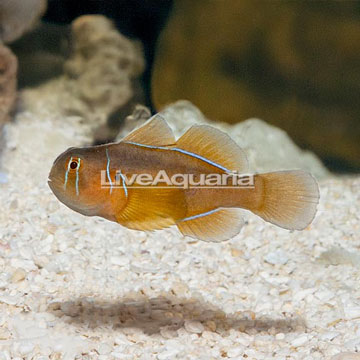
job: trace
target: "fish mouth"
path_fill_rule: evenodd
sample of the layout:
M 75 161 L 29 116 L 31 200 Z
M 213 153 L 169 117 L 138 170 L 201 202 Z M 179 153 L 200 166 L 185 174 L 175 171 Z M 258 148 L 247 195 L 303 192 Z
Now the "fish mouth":
M 51 187 L 51 185 L 55 184 L 54 183 L 53 179 L 49 176 L 47 180 L 48 185 Z
M 47 183 L 52 192 L 57 196 L 58 193 L 61 192 L 61 188 L 62 184 L 58 181 L 56 179 L 52 179 L 50 176 L 47 180 Z
M 47 181 L 47 183 L 50 189 L 53 191 L 53 184 L 52 179 L 48 178 Z
M 48 178 L 48 185 L 55 196 L 59 201 L 71 209 L 84 215 L 91 216 L 95 216 L 98 211 L 98 204 L 86 204 L 80 203 L 73 197 L 69 195 L 64 191 L 63 185 L 59 180 L 55 179 Z

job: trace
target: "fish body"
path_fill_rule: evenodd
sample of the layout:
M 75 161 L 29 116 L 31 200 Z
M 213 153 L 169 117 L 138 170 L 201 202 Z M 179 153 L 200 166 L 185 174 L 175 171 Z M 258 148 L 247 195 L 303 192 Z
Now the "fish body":
M 207 241 L 220 241 L 228 239 L 239 233 L 243 224 L 240 209 L 250 210 L 265 220 L 284 228 L 300 230 L 306 227 L 314 218 L 319 197 L 317 182 L 309 173 L 295 170 L 263 174 L 247 175 L 247 160 L 243 152 L 228 135 L 210 126 L 198 125 L 192 127 L 176 141 L 166 121 L 157 114 L 141 127 L 135 130 L 120 142 L 103 145 L 80 148 L 70 148 L 58 157 L 55 161 L 49 175 L 49 186 L 60 201 L 72 209 L 87 216 L 100 216 L 135 230 L 154 230 L 176 225 L 184 235 Z

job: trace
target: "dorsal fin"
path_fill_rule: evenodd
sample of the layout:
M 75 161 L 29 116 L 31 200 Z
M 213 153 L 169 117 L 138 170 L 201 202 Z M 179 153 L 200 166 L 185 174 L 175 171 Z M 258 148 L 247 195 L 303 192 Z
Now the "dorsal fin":
M 165 188 L 136 187 L 128 186 L 128 201 L 125 207 L 116 217 L 117 222 L 129 228 L 139 230 L 153 230 L 165 228 L 175 224 L 178 221 L 184 217 L 187 211 L 184 196 L 183 189 L 171 187 Z
M 217 129 L 207 125 L 194 125 L 186 133 L 179 138 L 176 144 L 176 147 L 199 155 L 226 168 L 231 171 L 246 172 L 248 168 L 248 164 L 246 156 L 242 149 L 225 133 Z
M 140 127 L 134 130 L 125 137 L 122 141 L 129 142 L 133 142 L 146 145 L 155 146 L 166 146 L 175 144 L 175 139 L 172 131 L 162 116 L 157 114 L 152 117 L 144 124 Z
M 241 214 L 241 210 L 233 208 L 216 209 L 212 211 L 187 218 L 177 223 L 177 225 L 180 231 L 184 236 L 188 236 L 205 241 L 212 242 L 219 242 L 227 240 L 238 234 L 244 224 Z

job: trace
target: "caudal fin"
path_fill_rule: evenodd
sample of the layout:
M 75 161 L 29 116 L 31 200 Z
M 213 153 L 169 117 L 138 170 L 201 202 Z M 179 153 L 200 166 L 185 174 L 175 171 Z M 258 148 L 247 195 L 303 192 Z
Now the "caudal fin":
M 319 201 L 319 191 L 317 183 L 311 174 L 303 171 L 282 171 L 257 175 L 262 185 L 263 193 L 262 202 L 261 206 L 256 209 L 250 209 L 256 214 L 269 222 L 289 230 L 301 230 L 307 227 L 311 223 L 315 216 L 317 209 L 317 205 Z

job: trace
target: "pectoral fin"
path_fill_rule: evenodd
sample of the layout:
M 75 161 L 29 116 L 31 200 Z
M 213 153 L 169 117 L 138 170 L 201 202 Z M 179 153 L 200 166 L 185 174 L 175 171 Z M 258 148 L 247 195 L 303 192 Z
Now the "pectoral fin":
M 136 188 L 132 187 L 128 187 L 128 201 L 125 207 L 116 217 L 117 222 L 129 228 L 139 230 L 153 230 L 165 228 L 175 224 L 181 219 L 184 218 L 186 211 L 186 206 L 182 188 L 152 188 L 143 186 Z

